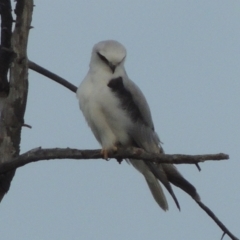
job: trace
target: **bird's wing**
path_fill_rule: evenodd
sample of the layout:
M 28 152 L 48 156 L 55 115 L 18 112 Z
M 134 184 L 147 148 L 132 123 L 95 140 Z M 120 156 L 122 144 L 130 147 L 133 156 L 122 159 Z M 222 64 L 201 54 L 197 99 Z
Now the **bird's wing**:
M 125 78 L 119 77 L 111 80 L 108 84 L 108 86 L 112 91 L 119 99 L 121 105 L 120 107 L 125 111 L 129 118 L 129 123 L 127 131 L 130 136 L 137 146 L 142 148 L 150 152 L 154 152 L 159 153 L 159 148 L 158 146 L 160 142 L 157 135 L 154 130 L 154 127 L 149 107 L 145 98 L 143 94 L 136 84 L 126 77 Z
M 127 130 L 135 146 L 142 148 L 148 152 L 155 153 L 163 152 L 158 136 L 155 132 L 150 110 L 146 100 L 143 94 L 136 84 L 126 77 L 121 77 L 111 80 L 108 85 L 116 96 L 120 99 L 121 106 L 128 114 L 132 124 L 130 124 Z M 130 161 L 135 168 L 143 174 L 155 199 L 161 207 L 165 210 L 168 208 L 166 199 L 157 179 L 164 185 L 173 198 L 178 208 L 180 209 L 180 207 L 176 197 L 171 187 L 170 182 L 179 187 L 186 192 L 191 195 L 194 199 L 198 200 L 200 199 L 194 187 L 185 179 L 182 176 L 172 164 L 157 164 L 146 162 L 139 160 L 130 159 Z

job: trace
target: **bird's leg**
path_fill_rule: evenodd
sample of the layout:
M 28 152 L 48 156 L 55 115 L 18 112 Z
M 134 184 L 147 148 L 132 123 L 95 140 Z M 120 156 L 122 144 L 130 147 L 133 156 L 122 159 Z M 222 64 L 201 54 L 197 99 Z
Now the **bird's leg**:
M 101 154 L 102 154 L 104 159 L 107 160 L 108 158 L 108 153 L 107 149 L 102 148 L 101 150 Z
M 112 152 L 110 151 L 115 152 L 117 152 L 118 149 L 117 146 L 113 146 L 112 149 L 109 150 L 104 148 L 101 149 L 101 153 L 103 156 L 103 158 L 107 160 L 108 158 L 108 152 Z

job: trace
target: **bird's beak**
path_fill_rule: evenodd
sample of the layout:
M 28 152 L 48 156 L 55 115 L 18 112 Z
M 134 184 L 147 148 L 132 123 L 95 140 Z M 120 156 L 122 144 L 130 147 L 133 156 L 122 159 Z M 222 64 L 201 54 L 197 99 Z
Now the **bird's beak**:
M 116 65 L 113 64 L 109 62 L 109 66 L 112 71 L 112 73 L 114 73 L 116 68 Z

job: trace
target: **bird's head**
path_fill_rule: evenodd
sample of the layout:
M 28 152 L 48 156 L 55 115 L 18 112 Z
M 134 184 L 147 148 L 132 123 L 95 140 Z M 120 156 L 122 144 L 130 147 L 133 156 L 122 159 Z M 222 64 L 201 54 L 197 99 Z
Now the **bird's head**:
M 126 57 L 126 50 L 124 46 L 118 42 L 114 40 L 105 40 L 107 41 L 102 41 L 93 46 L 92 56 L 90 64 L 90 68 L 99 67 L 103 68 L 108 71 L 114 74 L 117 69 L 121 66 L 122 66 Z

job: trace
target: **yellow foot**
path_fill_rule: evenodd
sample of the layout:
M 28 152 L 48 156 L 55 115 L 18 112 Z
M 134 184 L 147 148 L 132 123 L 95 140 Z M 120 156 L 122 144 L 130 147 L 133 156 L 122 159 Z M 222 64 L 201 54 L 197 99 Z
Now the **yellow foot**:
M 112 152 L 110 151 L 115 152 L 117 152 L 118 148 L 115 146 L 113 146 L 113 148 L 108 150 L 103 148 L 102 150 L 101 148 L 101 153 L 103 156 L 103 158 L 107 160 L 108 158 L 108 152 Z
M 102 148 L 104 149 L 101 150 L 101 154 L 103 155 L 103 158 L 107 160 L 108 158 L 108 153 L 107 149 Z

